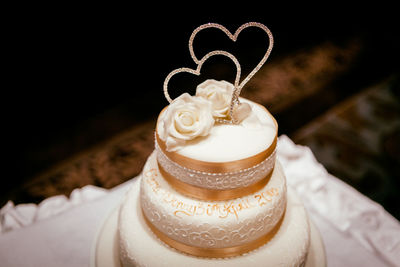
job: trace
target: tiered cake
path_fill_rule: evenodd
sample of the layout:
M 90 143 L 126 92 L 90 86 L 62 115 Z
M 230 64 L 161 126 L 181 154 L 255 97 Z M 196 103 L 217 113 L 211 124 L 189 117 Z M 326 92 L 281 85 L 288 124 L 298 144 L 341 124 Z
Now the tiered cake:
M 194 96 L 185 93 L 173 100 L 168 96 L 168 81 L 174 75 L 183 71 L 190 73 L 190 69 L 183 68 L 171 72 L 164 85 L 166 97 L 171 103 L 159 114 L 155 131 L 155 149 L 145 164 L 140 180 L 140 186 L 134 186 L 128 193 L 119 210 L 117 237 L 117 253 L 122 266 L 313 266 L 325 266 L 323 246 L 316 230 L 310 222 L 303 206 L 292 190 L 287 189 L 285 176 L 281 165 L 276 160 L 276 152 L 278 125 L 274 118 L 263 106 L 239 97 L 240 89 L 245 84 L 239 84 L 239 78 L 232 84 L 225 81 L 207 80 L 198 85 Z M 236 64 L 236 58 L 224 51 L 214 51 L 197 61 L 199 67 L 191 72 L 198 75 L 203 62 L 210 57 L 217 55 L 230 57 Z M 242 29 L 252 26 L 264 29 L 270 35 L 270 47 L 273 43 L 269 31 L 263 24 L 244 24 L 231 39 L 235 40 Z M 212 26 L 224 30 L 222 26 L 208 23 L 205 28 Z M 241 69 L 237 63 L 239 75 Z

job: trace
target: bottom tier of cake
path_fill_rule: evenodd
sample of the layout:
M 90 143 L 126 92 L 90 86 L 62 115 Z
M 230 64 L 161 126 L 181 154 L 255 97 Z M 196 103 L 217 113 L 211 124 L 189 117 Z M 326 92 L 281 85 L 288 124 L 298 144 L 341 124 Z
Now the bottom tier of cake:
M 139 194 L 140 186 L 136 182 L 127 195 L 123 205 L 110 216 L 105 223 L 98 237 L 94 256 L 93 265 L 98 267 L 109 266 L 171 266 L 218 266 L 305 266 L 309 267 L 316 266 L 326 266 L 324 247 L 319 233 L 314 225 L 310 222 L 310 232 L 304 230 L 309 221 L 306 211 L 294 191 L 289 188 L 287 196 L 287 208 L 281 226 L 275 235 L 269 242 L 255 250 L 240 256 L 220 259 L 212 258 L 200 258 L 181 253 L 169 247 L 159 240 L 149 228 L 145 221 L 140 206 Z M 129 210 L 130 218 L 126 221 L 129 228 L 122 240 L 118 237 L 118 221 L 124 209 Z M 309 238 L 307 234 L 310 234 L 310 243 L 309 247 L 300 246 L 302 239 Z M 120 250 L 120 241 L 125 242 L 124 251 Z

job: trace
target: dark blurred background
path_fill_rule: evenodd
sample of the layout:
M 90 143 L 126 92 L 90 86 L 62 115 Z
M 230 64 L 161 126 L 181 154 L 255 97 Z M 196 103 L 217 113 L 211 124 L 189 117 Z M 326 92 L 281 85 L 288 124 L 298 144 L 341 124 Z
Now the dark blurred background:
M 163 81 L 170 71 L 183 66 L 196 68 L 191 60 L 187 46 L 191 32 L 201 24 L 209 22 L 221 23 L 233 32 L 242 24 L 249 21 L 261 22 L 268 26 L 274 35 L 275 45 L 270 58 L 264 66 L 243 89 L 242 95 L 266 106 L 279 121 L 279 134 L 286 134 L 296 143 L 309 146 L 317 158 L 331 173 L 382 205 L 399 220 L 400 186 L 400 97 L 398 69 L 400 43 L 396 26 L 397 17 L 392 8 L 387 6 L 366 10 L 351 11 L 346 7 L 334 8 L 327 4 L 324 8 L 316 9 L 289 7 L 251 7 L 249 12 L 240 8 L 224 10 L 210 7 L 190 13 L 196 6 L 172 10 L 160 6 L 108 7 L 37 7 L 31 12 L 30 6 L 15 10 L 6 21 L 3 35 L 5 66 L 2 98 L 5 167 L 0 190 L 0 207 L 10 199 L 17 203 L 38 202 L 47 197 L 58 194 L 68 194 L 75 188 L 90 184 L 111 188 L 139 174 L 146 158 L 153 149 L 153 129 L 158 113 L 167 103 L 162 92 Z M 260 31 L 247 30 L 235 45 L 217 32 L 201 33 L 194 45 L 200 56 L 213 49 L 234 49 L 243 65 L 244 76 L 254 67 L 268 43 Z M 233 68 L 228 62 L 216 60 L 203 68 L 206 75 L 215 74 L 217 78 L 230 79 Z M 193 78 L 183 76 L 171 82 L 171 96 L 178 96 L 181 89 L 193 84 Z

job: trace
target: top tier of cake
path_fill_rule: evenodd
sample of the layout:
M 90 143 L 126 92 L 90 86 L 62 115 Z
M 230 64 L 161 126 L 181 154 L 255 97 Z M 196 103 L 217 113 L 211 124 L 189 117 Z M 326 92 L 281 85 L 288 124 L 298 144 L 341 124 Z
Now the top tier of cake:
M 197 87 L 196 97 L 185 93 L 176 99 L 160 113 L 156 127 L 156 145 L 158 161 L 161 171 L 164 175 L 177 189 L 190 196 L 204 199 L 221 200 L 248 194 L 262 187 L 266 182 L 274 167 L 278 125 L 272 115 L 262 106 L 251 101 L 241 98 L 233 111 L 230 110 L 233 89 L 233 85 L 224 81 L 208 80 Z M 221 123 L 221 117 L 225 120 L 235 116 L 236 123 Z

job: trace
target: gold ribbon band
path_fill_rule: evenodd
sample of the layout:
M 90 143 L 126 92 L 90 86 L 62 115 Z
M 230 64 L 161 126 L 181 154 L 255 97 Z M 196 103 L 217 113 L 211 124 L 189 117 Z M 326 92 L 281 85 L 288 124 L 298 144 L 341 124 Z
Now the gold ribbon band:
M 276 147 L 277 141 L 277 136 L 275 136 L 273 141 L 271 145 L 265 150 L 253 156 L 244 159 L 226 162 L 209 162 L 197 160 L 192 159 L 179 154 L 175 152 L 171 152 L 167 151 L 165 143 L 161 139 L 156 132 L 156 140 L 160 148 L 165 155 L 170 159 L 180 165 L 190 169 L 199 171 L 215 173 L 219 173 L 232 172 L 250 168 L 260 163 L 269 157 L 274 151 Z
M 224 258 L 229 257 L 238 256 L 245 253 L 255 249 L 265 244 L 272 239 L 279 229 L 283 221 L 285 214 L 283 214 L 280 220 L 271 231 L 257 239 L 253 240 L 248 243 L 236 246 L 231 247 L 219 248 L 205 248 L 193 246 L 176 241 L 157 229 L 147 218 L 143 211 L 142 211 L 144 219 L 146 223 L 152 231 L 161 241 L 165 243 L 169 246 L 178 250 L 179 251 L 192 255 L 200 257 L 217 258 Z
M 272 174 L 273 168 L 267 176 L 252 184 L 246 187 L 241 187 L 232 189 L 222 190 L 212 189 L 200 187 L 183 182 L 175 177 L 164 170 L 162 166 L 158 162 L 158 167 L 160 172 L 163 177 L 173 188 L 182 193 L 190 197 L 204 200 L 215 201 L 220 201 L 242 197 L 253 193 L 263 188 L 268 182 Z

